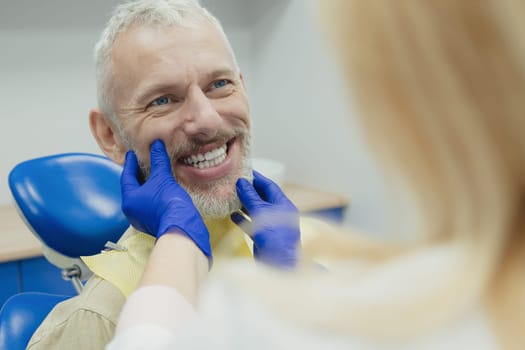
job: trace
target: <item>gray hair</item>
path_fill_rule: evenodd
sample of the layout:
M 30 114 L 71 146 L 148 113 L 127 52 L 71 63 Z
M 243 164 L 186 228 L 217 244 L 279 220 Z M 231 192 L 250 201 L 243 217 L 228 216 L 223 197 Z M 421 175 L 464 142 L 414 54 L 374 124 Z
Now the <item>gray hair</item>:
M 124 32 L 134 24 L 145 26 L 183 26 L 201 20 L 206 20 L 215 25 L 223 37 L 232 57 L 236 70 L 239 70 L 233 49 L 218 19 L 207 10 L 199 4 L 198 0 L 134 0 L 118 5 L 114 10 L 94 49 L 94 55 L 96 70 L 97 96 L 99 108 L 120 131 L 121 123 L 113 107 L 113 72 L 111 62 L 111 49 L 118 34 Z

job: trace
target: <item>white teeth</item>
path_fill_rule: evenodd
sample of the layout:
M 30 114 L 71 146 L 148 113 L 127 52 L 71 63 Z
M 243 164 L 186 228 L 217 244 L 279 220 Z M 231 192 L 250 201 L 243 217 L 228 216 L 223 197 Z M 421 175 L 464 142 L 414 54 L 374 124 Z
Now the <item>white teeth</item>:
M 192 166 L 196 168 L 203 169 L 215 166 L 221 163 L 225 160 L 227 148 L 226 143 L 222 146 L 214 150 L 201 154 L 193 155 L 182 160 L 186 164 Z

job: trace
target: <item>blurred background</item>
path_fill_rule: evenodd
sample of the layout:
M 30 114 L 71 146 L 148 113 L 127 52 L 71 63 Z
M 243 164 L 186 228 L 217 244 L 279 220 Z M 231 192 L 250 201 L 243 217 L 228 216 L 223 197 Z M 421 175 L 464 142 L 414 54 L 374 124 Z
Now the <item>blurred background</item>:
M 286 165 L 285 181 L 327 191 L 340 193 L 351 200 L 343 222 L 379 234 L 386 231 L 387 220 L 385 187 L 366 148 L 360 130 L 353 117 L 354 111 L 334 61 L 317 27 L 312 0 L 201 0 L 221 21 L 236 53 L 246 81 L 252 110 L 254 141 L 254 156 L 276 160 Z M 12 202 L 7 183 L 8 173 L 15 164 L 26 159 L 62 152 L 100 152 L 89 130 L 87 111 L 96 104 L 92 50 L 116 0 L 20 0 L 16 1 L 0 0 L 0 121 L 0 145 L 2 152 L 0 159 L 0 205 Z

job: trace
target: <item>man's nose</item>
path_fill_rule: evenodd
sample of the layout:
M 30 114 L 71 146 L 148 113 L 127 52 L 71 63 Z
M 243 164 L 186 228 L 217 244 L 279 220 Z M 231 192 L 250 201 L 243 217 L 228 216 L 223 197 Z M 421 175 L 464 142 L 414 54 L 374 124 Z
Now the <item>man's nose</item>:
M 216 110 L 210 100 L 199 87 L 192 87 L 187 97 L 187 104 L 186 117 L 184 125 L 184 131 L 186 135 L 200 139 L 204 141 L 212 139 L 217 135 L 223 122 L 222 118 Z

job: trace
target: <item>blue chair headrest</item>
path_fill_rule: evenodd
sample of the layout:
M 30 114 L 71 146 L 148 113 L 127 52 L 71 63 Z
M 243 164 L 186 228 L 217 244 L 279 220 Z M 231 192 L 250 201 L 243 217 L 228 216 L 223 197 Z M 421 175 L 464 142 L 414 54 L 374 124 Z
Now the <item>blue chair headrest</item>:
M 98 254 L 108 240 L 116 242 L 129 225 L 128 221 L 121 210 L 121 201 L 120 182 L 121 167 L 105 157 L 93 154 L 81 153 L 66 153 L 24 161 L 14 167 L 9 175 L 9 185 L 16 203 L 31 228 L 49 248 L 70 257 Z

